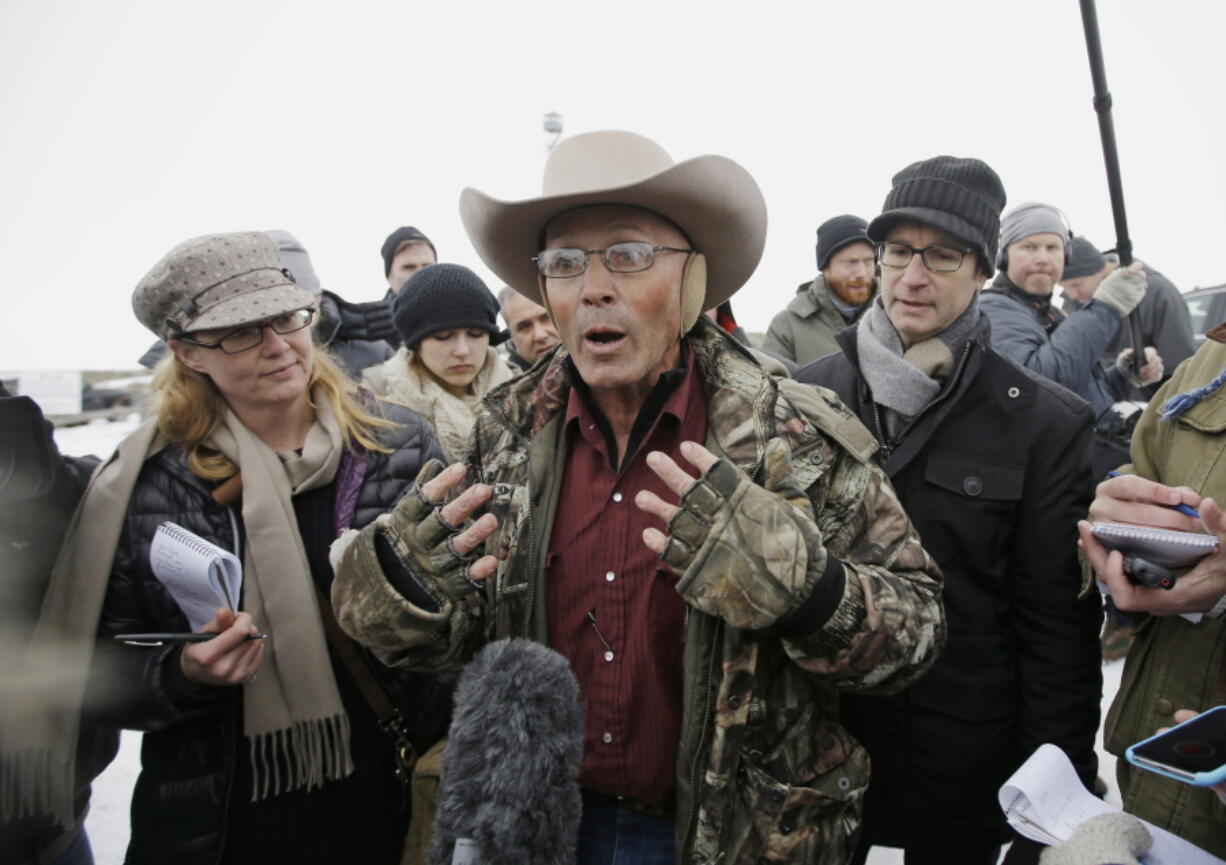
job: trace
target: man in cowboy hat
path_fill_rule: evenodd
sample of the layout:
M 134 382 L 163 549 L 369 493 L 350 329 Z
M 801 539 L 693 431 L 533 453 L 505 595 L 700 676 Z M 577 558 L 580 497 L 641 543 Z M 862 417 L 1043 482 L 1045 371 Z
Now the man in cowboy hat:
M 470 188 L 461 195 L 461 215 L 470 239 L 487 265 L 512 288 L 549 309 L 563 344 L 546 362 L 488 396 L 463 464 L 424 470 L 417 490 L 343 552 L 333 599 L 344 627 L 386 660 L 432 670 L 459 666 L 490 637 L 524 636 L 549 644 L 571 662 L 585 703 L 584 806 L 577 861 L 588 863 L 756 862 L 841 863 L 848 857 L 869 768 L 864 753 L 837 723 L 837 691 L 890 691 L 905 686 L 928 666 L 944 641 L 939 575 L 871 456 L 875 445 L 866 429 L 833 398 L 764 373 L 750 353 L 700 313 L 725 301 L 746 282 L 762 254 L 767 216 L 760 190 L 745 169 L 712 154 L 677 163 L 649 139 L 625 132 L 596 132 L 564 140 L 549 155 L 541 198 L 502 203 Z

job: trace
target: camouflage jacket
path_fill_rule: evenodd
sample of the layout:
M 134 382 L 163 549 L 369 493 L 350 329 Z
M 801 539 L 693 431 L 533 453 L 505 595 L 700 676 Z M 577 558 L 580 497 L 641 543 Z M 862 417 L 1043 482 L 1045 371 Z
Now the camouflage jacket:
M 710 419 L 707 446 L 759 484 L 768 444 L 777 437 L 786 443 L 792 459 L 789 489 L 803 491 L 795 505 L 816 541 L 798 551 L 769 549 L 777 541 L 748 506 L 731 511 L 737 538 L 764 540 L 766 550 L 708 550 L 701 581 L 683 574 L 677 586 L 689 604 L 684 661 L 683 728 L 677 768 L 677 862 L 731 865 L 754 862 L 841 863 L 848 859 L 869 774 L 867 754 L 837 723 L 838 689 L 887 692 L 905 687 L 930 665 L 945 641 L 939 570 L 924 550 L 884 475 L 869 459 L 876 445 L 866 429 L 827 391 L 767 376 L 744 348 L 703 321 L 688 337 L 704 382 Z M 547 549 L 564 453 L 562 426 L 569 389 L 560 348 L 550 362 L 490 393 L 469 443 L 469 477 L 494 488 L 490 508 L 501 524 L 486 546 L 502 560 L 485 590 L 454 599 L 439 593 L 439 609 L 428 612 L 397 593 L 381 571 L 374 534 L 381 531 L 402 561 L 409 556 L 389 514 L 351 543 L 340 564 L 332 595 L 342 625 L 386 662 L 434 670 L 461 666 L 484 641 L 513 635 L 545 641 L 543 552 Z M 737 627 L 727 619 L 743 619 L 736 598 L 748 609 L 788 607 L 790 627 Z M 728 563 L 782 559 L 803 573 L 783 580 Z M 818 581 L 838 580 L 817 608 L 808 603 Z

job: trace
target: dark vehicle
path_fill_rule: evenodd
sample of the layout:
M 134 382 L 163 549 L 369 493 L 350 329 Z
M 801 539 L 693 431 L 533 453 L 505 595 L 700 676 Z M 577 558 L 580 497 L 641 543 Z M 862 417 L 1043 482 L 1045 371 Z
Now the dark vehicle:
M 1194 337 L 1198 345 L 1204 342 L 1206 332 L 1226 320 L 1226 284 L 1195 289 L 1183 295 L 1189 311 Z
M 129 390 L 122 388 L 103 388 L 86 385 L 82 390 L 82 411 L 95 411 L 128 406 L 132 406 L 134 402 L 133 395 Z

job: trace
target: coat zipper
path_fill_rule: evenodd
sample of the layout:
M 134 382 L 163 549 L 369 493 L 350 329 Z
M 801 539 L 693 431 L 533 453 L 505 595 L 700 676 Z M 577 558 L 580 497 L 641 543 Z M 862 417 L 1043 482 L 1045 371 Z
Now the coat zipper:
M 533 515 L 534 492 L 530 462 L 526 474 L 527 499 L 525 513 L 528 535 L 527 561 L 529 568 L 528 573 L 532 575 L 528 581 L 527 606 L 522 637 L 532 640 L 532 625 L 535 609 L 536 567 L 535 529 Z M 501 426 L 514 437 L 519 438 L 519 434 L 486 396 L 482 399 L 489 413 L 497 419 Z M 497 569 L 493 577 L 495 581 L 495 595 L 497 595 L 497 582 L 498 576 Z
M 529 574 L 527 598 L 527 608 L 523 636 L 527 639 L 532 639 L 532 623 L 535 611 L 535 590 L 538 579 L 536 564 L 535 533 L 533 513 L 534 490 L 533 490 L 531 466 L 529 463 L 526 477 L 527 499 L 525 508 L 528 534 L 528 562 L 530 567 Z
M 911 419 L 900 433 L 889 442 L 885 441 L 884 428 L 881 421 L 880 407 L 876 401 L 872 402 L 878 440 L 882 442 L 880 449 L 882 467 L 888 461 L 892 453 L 916 424 L 934 407 L 950 396 L 956 389 L 974 345 L 969 342 L 964 350 L 948 387 L 944 388 L 915 415 Z
M 701 716 L 700 736 L 694 752 L 691 770 L 690 806 L 687 818 L 686 843 L 692 845 L 696 834 L 695 825 L 697 816 L 700 782 L 701 757 L 705 744 L 709 724 L 713 723 L 712 712 L 712 704 L 714 672 L 719 645 L 719 626 L 722 621 L 714 619 L 716 631 L 712 638 L 708 663 L 705 672 L 705 695 Z

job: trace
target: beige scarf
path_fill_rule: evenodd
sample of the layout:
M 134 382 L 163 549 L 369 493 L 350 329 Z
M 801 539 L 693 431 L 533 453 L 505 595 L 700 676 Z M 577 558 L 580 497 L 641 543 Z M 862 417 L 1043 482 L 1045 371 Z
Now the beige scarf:
M 352 773 L 348 723 L 333 676 L 319 674 L 331 668 L 310 573 L 291 500 L 291 495 L 331 483 L 344 450 L 340 431 L 326 398 L 315 392 L 316 420 L 300 453 L 278 454 L 258 439 L 229 411 L 207 443 L 238 464 L 243 475 L 244 569 L 244 608 L 270 639 L 256 680 L 244 686 L 244 734 L 250 748 L 256 799 L 296 789 L 310 789 Z M 152 419 L 133 432 L 95 473 L 71 524 L 51 578 L 42 613 L 16 682 L 19 692 L 34 695 L 32 699 L 9 701 L 0 724 L 0 815 L 5 819 L 32 813 L 48 814 L 71 826 L 75 747 L 80 711 L 91 666 L 97 626 L 128 503 L 143 463 L 167 444 Z

